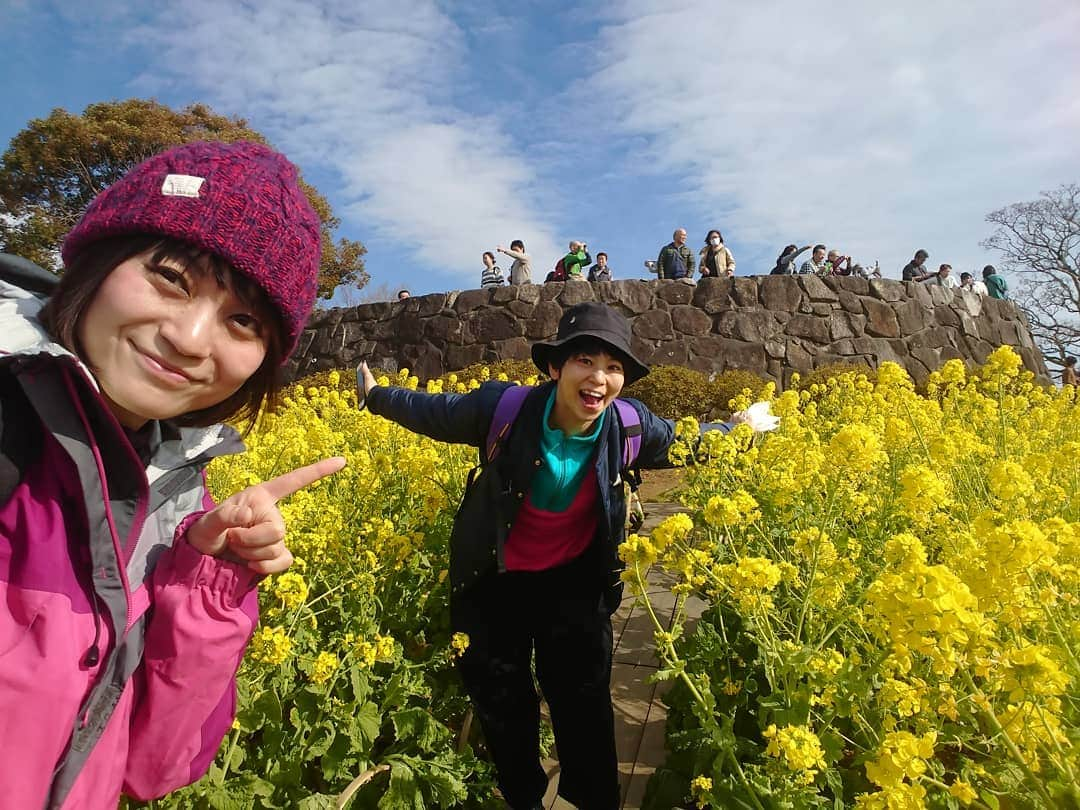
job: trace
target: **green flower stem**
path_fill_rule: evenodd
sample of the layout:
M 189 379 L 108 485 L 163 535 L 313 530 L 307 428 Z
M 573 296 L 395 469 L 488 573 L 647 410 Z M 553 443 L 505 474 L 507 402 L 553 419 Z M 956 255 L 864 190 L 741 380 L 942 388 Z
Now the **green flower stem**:
M 976 696 L 981 698 L 979 708 L 982 714 L 988 721 L 995 732 L 999 734 L 1005 743 L 1007 749 L 1014 760 L 1022 769 L 1040 796 L 1046 803 L 1046 807 L 1050 809 L 1054 808 L 1054 802 L 1045 787 L 1032 770 L 1015 743 L 1000 722 L 993 710 L 989 706 L 989 701 L 985 694 L 978 688 L 969 672 L 965 669 L 962 674 L 967 684 Z
M 634 575 L 641 593 L 642 600 L 656 629 L 660 632 L 668 632 L 661 624 L 651 604 L 642 578 L 639 564 L 635 560 L 634 567 Z M 729 751 L 729 756 L 743 785 L 754 804 L 757 810 L 765 810 L 744 772 L 733 751 Z M 678 669 L 678 675 L 690 692 L 697 703 L 705 709 L 710 709 L 708 704 L 699 690 L 686 673 L 685 665 Z M 657 651 L 665 658 L 667 663 L 674 665 L 683 663 L 676 653 L 672 642 L 668 641 L 664 645 L 665 649 Z
M 230 737 L 230 741 L 222 770 L 220 775 L 216 781 L 219 786 L 223 786 L 227 774 L 230 769 L 232 757 L 242 729 L 237 728 L 232 730 Z

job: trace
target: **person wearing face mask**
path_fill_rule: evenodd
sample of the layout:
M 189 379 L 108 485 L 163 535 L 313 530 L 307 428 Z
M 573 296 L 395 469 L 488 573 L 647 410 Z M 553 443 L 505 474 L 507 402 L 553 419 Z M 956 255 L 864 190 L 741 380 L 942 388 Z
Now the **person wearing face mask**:
M 720 231 L 713 229 L 708 232 L 704 246 L 699 253 L 701 273 L 702 277 L 713 277 L 727 278 L 735 276 L 735 261 L 731 252 L 725 245 Z

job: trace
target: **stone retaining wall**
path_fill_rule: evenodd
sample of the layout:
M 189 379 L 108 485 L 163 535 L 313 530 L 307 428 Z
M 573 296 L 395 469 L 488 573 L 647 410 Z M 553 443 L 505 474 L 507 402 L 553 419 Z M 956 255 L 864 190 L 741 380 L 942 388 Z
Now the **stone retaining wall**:
M 554 337 L 563 309 L 583 301 L 598 300 L 616 307 L 631 320 L 634 350 L 646 363 L 682 365 L 708 373 L 734 368 L 750 370 L 785 385 L 794 371 L 802 373 L 836 361 L 860 362 L 875 367 L 887 359 L 902 364 L 918 382 L 948 359 L 957 358 L 981 363 L 996 346 L 1007 343 L 1016 347 L 1028 369 L 1047 378 L 1047 368 L 1035 347 L 1024 315 L 1011 303 L 919 283 L 845 277 L 763 276 L 700 280 L 695 287 L 678 281 L 632 280 L 593 284 L 581 281 L 432 294 L 398 301 L 319 311 L 313 315 L 289 369 L 290 377 L 326 369 L 351 367 L 364 358 L 373 366 L 394 370 L 406 366 L 423 380 L 476 363 L 508 359 L 528 359 L 531 342 Z

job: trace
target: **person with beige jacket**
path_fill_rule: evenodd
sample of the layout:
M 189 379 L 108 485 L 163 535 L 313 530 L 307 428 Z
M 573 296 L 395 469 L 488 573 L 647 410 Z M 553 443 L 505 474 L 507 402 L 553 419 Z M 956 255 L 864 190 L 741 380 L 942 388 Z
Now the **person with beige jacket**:
M 715 277 L 726 278 L 735 276 L 735 261 L 731 252 L 724 244 L 720 231 L 713 229 L 708 232 L 704 246 L 699 253 L 700 259 L 700 268 L 702 277 Z

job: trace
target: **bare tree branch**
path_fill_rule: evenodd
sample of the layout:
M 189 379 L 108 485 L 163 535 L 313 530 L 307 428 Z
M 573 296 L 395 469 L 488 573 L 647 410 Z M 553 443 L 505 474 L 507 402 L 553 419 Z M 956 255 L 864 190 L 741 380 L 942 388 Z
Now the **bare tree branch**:
M 1000 268 L 1018 277 L 1015 301 L 1028 317 L 1033 337 L 1050 365 L 1061 365 L 1067 355 L 1080 353 L 1080 184 L 1065 184 L 1052 191 L 1043 192 L 1038 200 L 1017 203 L 989 213 L 987 220 L 997 228 L 981 245 L 1001 254 Z

